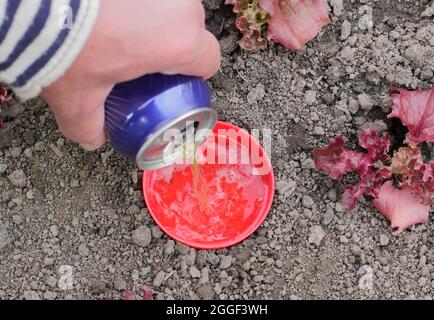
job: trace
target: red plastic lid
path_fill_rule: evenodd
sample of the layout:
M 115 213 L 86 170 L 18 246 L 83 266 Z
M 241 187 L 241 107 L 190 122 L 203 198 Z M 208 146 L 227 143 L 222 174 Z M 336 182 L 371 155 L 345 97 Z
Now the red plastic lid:
M 274 195 L 274 175 L 270 160 L 266 153 L 257 141 L 245 131 L 233 125 L 219 121 L 205 143 L 200 145 L 196 154 L 199 165 L 183 164 L 174 164 L 159 170 L 145 171 L 143 177 L 144 197 L 151 215 L 156 222 L 165 233 L 175 240 L 197 249 L 218 249 L 231 246 L 242 241 L 252 234 L 264 221 L 271 207 Z

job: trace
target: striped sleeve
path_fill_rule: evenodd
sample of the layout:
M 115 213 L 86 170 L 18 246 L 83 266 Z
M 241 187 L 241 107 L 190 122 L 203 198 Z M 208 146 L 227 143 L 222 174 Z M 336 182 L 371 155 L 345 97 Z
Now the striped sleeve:
M 99 0 L 0 0 L 0 82 L 7 83 L 19 98 L 23 100 L 34 98 L 40 93 L 42 88 L 49 85 L 62 76 L 78 55 L 89 36 L 98 14 Z

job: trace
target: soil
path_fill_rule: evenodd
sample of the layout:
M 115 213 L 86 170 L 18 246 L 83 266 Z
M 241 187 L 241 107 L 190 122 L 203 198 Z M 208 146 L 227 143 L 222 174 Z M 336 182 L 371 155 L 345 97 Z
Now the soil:
M 394 238 L 387 221 L 363 199 L 354 212 L 345 212 L 339 201 L 344 183 L 334 182 L 312 168 L 311 149 L 326 145 L 330 138 L 340 134 L 347 137 L 349 146 L 354 147 L 358 130 L 369 123 L 380 131 L 397 126 L 384 118 L 392 103 L 387 89 L 394 86 L 416 89 L 432 88 L 434 84 L 434 45 L 433 0 L 330 0 L 332 22 L 302 52 L 291 52 L 275 43 L 259 53 L 244 52 L 237 47 L 238 36 L 230 6 L 223 6 L 223 0 L 205 0 L 208 27 L 220 40 L 224 54 L 221 71 L 210 81 L 214 94 L 213 101 L 221 119 L 249 130 L 272 128 L 271 159 L 274 167 L 277 189 L 273 206 L 268 217 L 259 230 L 242 243 L 227 249 L 212 251 L 195 250 L 175 242 L 162 233 L 150 217 L 142 196 L 141 177 L 134 164 L 115 153 L 108 145 L 96 152 L 86 153 L 74 144 L 63 139 L 58 131 L 53 117 L 42 100 L 34 100 L 6 112 L 6 128 L 0 132 L 0 299 L 97 299 L 121 295 L 126 288 L 138 294 L 143 286 L 152 287 L 155 299 L 432 299 L 434 295 L 434 279 L 433 222 L 413 227 Z M 363 16 L 372 12 L 373 25 Z M 396 129 L 397 142 L 402 129 Z

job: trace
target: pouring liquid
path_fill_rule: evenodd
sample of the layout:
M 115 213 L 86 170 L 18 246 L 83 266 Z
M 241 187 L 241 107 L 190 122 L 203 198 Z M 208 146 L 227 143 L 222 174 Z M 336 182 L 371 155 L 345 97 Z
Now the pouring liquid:
M 214 164 L 203 162 L 195 147 L 193 164 L 174 164 L 159 170 L 153 177 L 148 187 L 151 188 L 152 200 L 156 202 L 163 214 L 165 227 L 175 229 L 179 232 L 189 233 L 189 238 L 201 240 L 216 241 L 238 236 L 243 225 L 250 226 L 255 219 L 255 214 L 262 205 L 264 195 L 268 193 L 268 187 L 261 176 L 253 175 L 254 164 Z M 231 153 L 226 146 L 215 145 L 217 153 L 225 148 L 227 153 Z M 236 152 L 247 152 L 242 150 L 236 150 Z

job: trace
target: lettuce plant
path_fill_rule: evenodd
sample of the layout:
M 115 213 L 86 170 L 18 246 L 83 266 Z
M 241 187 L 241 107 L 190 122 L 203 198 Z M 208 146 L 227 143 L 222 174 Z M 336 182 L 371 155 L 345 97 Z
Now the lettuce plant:
M 327 5 L 325 0 L 226 0 L 226 4 L 230 4 L 234 6 L 234 11 L 237 15 L 236 26 L 244 34 L 239 44 L 243 49 L 250 50 L 257 50 L 265 48 L 267 43 L 263 35 L 268 24 L 267 39 L 276 41 L 290 49 L 297 50 L 303 49 L 306 43 L 312 40 L 319 32 L 322 27 L 330 23 L 330 19 L 327 10 Z
M 0 83 L 0 112 L 2 109 L 2 107 L 6 106 L 11 107 L 13 102 L 12 94 L 11 93 L 7 87 L 6 85 Z M 0 128 L 3 128 L 4 124 L 3 125 L 3 120 L 0 116 Z
M 332 140 L 327 147 L 314 150 L 313 155 L 316 169 L 324 172 L 335 180 L 340 180 L 345 174 L 354 173 L 359 177 L 358 184 L 346 186 L 342 198 L 343 205 L 349 210 L 355 207 L 360 196 L 364 195 L 373 196 L 373 205 L 389 220 L 394 231 L 393 235 L 397 235 L 414 224 L 427 222 L 429 210 L 434 198 L 434 161 L 424 162 L 419 144 L 423 142 L 434 142 L 434 89 L 409 91 L 403 89 L 391 88 L 398 93 L 392 95 L 393 102 L 392 111 L 387 117 L 392 118 L 397 117 L 408 129 L 408 133 L 402 147 L 390 155 L 390 137 L 388 133 L 384 133 L 381 137 L 371 128 L 363 129 L 359 136 L 359 145 L 367 151 L 363 152 L 352 151 L 346 148 L 344 138 L 340 136 Z

